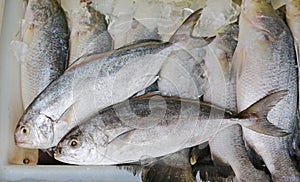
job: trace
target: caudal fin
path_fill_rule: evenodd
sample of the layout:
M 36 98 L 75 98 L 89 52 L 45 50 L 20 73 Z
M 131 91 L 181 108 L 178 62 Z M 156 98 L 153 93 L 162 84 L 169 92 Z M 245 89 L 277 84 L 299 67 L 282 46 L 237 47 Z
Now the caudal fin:
M 271 93 L 265 97 L 255 103 L 245 110 L 239 113 L 238 117 L 241 119 L 249 118 L 254 121 L 252 122 L 254 123 L 249 126 L 246 127 L 261 134 L 263 134 L 278 137 L 280 137 L 288 135 L 289 133 L 282 129 L 276 126 L 268 121 L 267 116 L 268 113 L 282 98 L 287 95 L 287 90 L 282 90 L 284 91 L 279 91 Z
M 169 41 L 169 42 L 174 43 L 189 40 L 187 39 L 204 40 L 204 45 L 201 46 L 204 46 L 210 43 L 214 38 L 214 37 L 207 38 L 205 37 L 196 37 L 192 35 L 194 28 L 197 24 L 202 12 L 202 8 L 201 8 L 190 15 L 176 31 L 172 36 Z

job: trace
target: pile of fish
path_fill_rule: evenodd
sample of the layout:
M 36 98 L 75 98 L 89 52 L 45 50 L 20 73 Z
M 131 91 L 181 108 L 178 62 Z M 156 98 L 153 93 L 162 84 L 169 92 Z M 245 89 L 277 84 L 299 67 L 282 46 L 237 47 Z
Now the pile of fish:
M 195 11 L 189 15 L 168 41 L 161 41 L 158 30 L 149 30 L 136 19 L 132 19 L 129 39 L 130 43 L 114 50 L 114 38 L 108 31 L 108 23 L 104 15 L 94 9 L 91 2 L 82 0 L 77 10 L 69 13 L 67 18 L 59 3 L 55 0 L 29 0 L 27 6 L 21 33 L 21 39 L 13 43 L 22 67 L 22 97 L 25 110 L 19 121 L 14 133 L 16 145 L 24 148 L 49 150 L 54 147 L 54 158 L 65 163 L 80 165 L 103 165 L 140 164 L 148 166 L 147 173 L 142 175 L 145 182 L 151 172 L 162 164 L 178 170 L 185 168 L 179 181 L 196 181 L 191 169 L 201 158 L 201 150 L 209 145 L 211 158 L 214 162 L 230 166 L 237 181 L 300 181 L 300 175 L 292 158 L 300 156 L 298 145 L 298 92 L 298 79 L 299 75 L 297 62 L 299 58 L 300 0 L 289 0 L 277 11 L 267 0 L 245 0 L 229 3 L 238 11 L 230 12 L 225 22 L 214 31 L 209 28 L 210 24 L 204 15 L 212 12 L 213 1 L 207 1 L 207 7 Z M 270 175 L 261 169 L 255 161 L 255 156 L 265 165 Z M 168 179 L 178 180 L 170 170 L 161 181 Z M 203 24 L 209 25 L 204 29 L 200 29 Z

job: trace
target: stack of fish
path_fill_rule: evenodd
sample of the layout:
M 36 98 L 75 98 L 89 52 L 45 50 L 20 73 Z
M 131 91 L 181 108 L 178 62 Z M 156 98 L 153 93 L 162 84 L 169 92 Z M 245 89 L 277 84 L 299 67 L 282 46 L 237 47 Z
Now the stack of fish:
M 240 6 L 231 1 L 233 7 L 240 9 L 239 24 L 234 21 L 229 21 L 210 35 L 201 34 L 201 27 L 199 36 L 193 35 L 203 10 L 194 11 L 165 43 L 160 41 L 157 32 L 148 30 L 134 18 L 132 22 L 132 31 L 136 32 L 136 39 L 131 33 L 130 41 L 135 42 L 113 50 L 113 38 L 107 30 L 108 26 L 104 16 L 95 10 L 89 1 L 82 1 L 79 9 L 71 14 L 69 24 L 71 32 L 70 41 L 70 55 L 68 68 L 62 73 L 66 61 L 67 39 L 69 34 L 66 30 L 67 24 L 60 6 L 55 0 L 30 0 L 25 14 L 33 20 L 26 33 L 30 42 L 29 47 L 30 52 L 20 57 L 25 59 L 23 64 L 26 75 L 22 74 L 22 90 L 25 107 L 30 93 L 36 95 L 21 117 L 15 131 L 15 141 L 18 146 L 33 149 L 47 149 L 55 147 L 54 159 L 67 163 L 81 165 L 113 165 L 137 163 L 147 165 L 149 169 L 143 174 L 144 178 L 153 166 L 166 165 L 173 169 L 190 168 L 180 171 L 185 174 L 179 180 L 186 181 L 195 181 L 191 166 L 197 163 L 199 156 L 191 147 L 202 148 L 208 144 L 213 161 L 229 165 L 239 181 L 269 181 L 271 176 L 272 181 L 300 181 L 300 175 L 290 156 L 295 153 L 298 133 L 297 115 L 298 75 L 296 49 L 299 55 L 299 13 L 300 1 L 291 0 L 286 3 L 286 15 L 289 27 L 268 2 L 263 0 L 243 0 Z M 260 156 L 272 176 L 259 169 L 252 159 L 255 155 Z M 43 77 L 48 76 L 48 86 L 44 89 L 36 88 L 40 81 L 44 84 Z M 38 79 L 27 81 L 35 72 L 39 72 Z M 160 180 L 172 179 L 177 180 L 175 176 Z M 33 37 L 27 34 L 34 30 Z M 211 8 L 207 6 L 202 13 Z M 57 66 L 60 59 L 62 66 Z M 54 42 L 47 43 L 48 39 Z

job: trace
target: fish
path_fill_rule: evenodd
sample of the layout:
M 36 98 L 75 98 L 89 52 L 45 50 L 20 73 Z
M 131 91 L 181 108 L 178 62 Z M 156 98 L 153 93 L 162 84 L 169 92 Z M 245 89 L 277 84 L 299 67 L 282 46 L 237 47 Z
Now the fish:
M 192 172 L 192 167 L 189 162 L 189 149 L 184 149 L 182 150 L 177 152 L 173 154 L 168 155 L 156 160 L 156 161 L 150 163 L 143 167 L 142 174 L 142 181 L 147 182 L 163 182 L 167 181 L 182 182 L 196 182 L 196 179 Z
M 190 15 L 171 38 L 169 42 L 152 41 L 126 46 L 122 48 L 105 53 L 87 56 L 78 61 L 75 65 L 70 67 L 57 79 L 50 84 L 31 104 L 22 115 L 15 129 L 15 141 L 16 145 L 26 148 L 36 148 L 45 149 L 56 146 L 59 141 L 68 131 L 81 122 L 87 117 L 104 108 L 116 103 L 126 100 L 138 92 L 146 88 L 156 81 L 164 63 L 170 52 L 183 48 L 178 44 L 185 44 L 196 43 L 200 47 L 208 45 L 214 38 L 191 37 L 190 35 L 201 14 L 202 8 Z
M 60 76 L 66 70 L 67 62 L 69 35 L 67 21 L 65 14 L 63 10 L 56 0 L 29 0 L 26 8 L 25 19 L 23 22 L 21 33 L 21 40 L 12 42 L 16 52 L 20 52 L 19 59 L 21 62 L 21 88 L 23 107 L 27 108 L 37 95 L 46 88 L 49 84 Z
M 270 177 L 263 171 L 257 170 L 250 161 L 248 157 L 247 158 L 247 153 L 245 145 L 242 137 L 242 128 L 239 124 L 235 124 L 225 128 L 209 141 L 209 145 L 212 152 L 212 157 L 214 161 L 217 160 L 220 162 L 230 165 L 234 172 L 238 181 L 270 181 Z M 238 155 L 232 155 L 236 153 Z
M 287 26 L 284 22 L 276 13 L 270 4 L 264 0 L 260 1 L 256 0 L 243 0 L 241 7 L 241 13 L 239 21 L 239 30 L 238 43 L 233 58 L 233 69 L 232 74 L 236 75 L 236 86 L 237 104 L 238 112 L 247 108 L 259 99 L 272 90 L 287 90 L 287 96 L 278 103 L 268 114 L 268 118 L 271 123 L 290 132 L 290 135 L 281 138 L 268 136 L 253 132 L 243 126 L 243 134 L 246 145 L 261 156 L 271 174 L 272 181 L 299 181 L 300 177 L 299 173 L 296 169 L 290 157 L 289 152 L 297 121 L 297 67 L 294 48 L 293 47 L 293 38 Z
M 235 22 L 224 27 L 222 31 L 219 32 L 213 42 L 206 47 L 207 53 L 205 57 L 205 64 L 207 68 L 207 76 L 209 79 L 209 88 L 204 95 L 203 100 L 229 110 L 237 112 L 236 89 L 235 76 L 230 74 L 232 67 L 232 59 L 234 51 L 237 45 L 237 40 L 239 27 Z M 250 161 L 243 140 L 243 136 L 239 125 L 235 127 L 231 126 L 220 131 L 219 131 L 213 139 L 209 141 L 209 145 L 212 155 L 217 157 L 219 161 L 223 161 L 234 169 L 235 178 L 241 181 L 252 181 L 261 177 L 261 181 L 269 181 L 268 176 L 263 172 L 255 168 Z M 229 134 L 233 136 L 224 137 Z M 195 156 L 195 153 L 191 158 L 192 160 Z M 226 151 L 226 154 L 220 155 Z M 211 127 L 217 127 L 212 125 L 211 125 Z M 224 140 L 220 141 L 223 137 Z M 225 151 L 224 148 L 228 148 Z M 214 163 L 216 158 L 214 157 Z M 194 163 L 197 161 L 194 159 Z M 218 138 L 218 140 L 214 139 Z M 232 147 L 234 143 L 234 147 Z
M 257 132 L 279 137 L 288 135 L 283 130 L 275 127 L 266 120 L 266 115 L 271 108 L 284 97 L 286 91 L 279 91 L 274 93 L 270 94 L 237 115 L 233 114 L 229 111 L 224 113 L 224 110 L 210 104 L 198 101 L 157 95 L 152 96 L 150 95 L 137 97 L 109 107 L 88 118 L 81 124 L 75 127 L 67 134 L 61 140 L 55 149 L 54 158 L 62 162 L 80 165 L 111 165 L 138 162 L 162 156 L 176 152 L 180 150 L 204 143 L 213 137 L 218 131 L 227 126 L 238 123 Z
M 66 16 L 63 10 L 56 0 L 30 0 L 24 3 L 26 7 L 24 17 L 22 21 L 19 39 L 11 42 L 12 48 L 21 66 L 21 94 L 23 109 L 27 108 L 28 106 L 40 92 L 46 88 L 46 86 L 60 76 L 66 68 L 68 51 L 69 34 Z M 33 150 L 29 151 L 23 151 L 19 148 L 17 148 L 18 152 L 16 152 L 17 156 L 16 158 L 22 158 L 21 163 L 28 164 L 36 164 L 38 160 L 38 151 Z
M 237 110 L 236 102 L 235 83 L 235 79 L 234 75 L 231 75 L 232 64 L 232 60 L 233 54 L 237 44 L 237 39 L 239 28 L 235 22 L 224 27 L 222 31 L 218 33 L 216 37 L 212 43 L 207 46 L 206 45 L 205 65 L 207 68 L 207 76 L 209 81 L 209 85 L 207 90 L 203 97 L 204 101 L 214 104 L 226 109 L 236 112 Z
M 84 55 L 88 54 L 92 54 L 101 53 L 109 51 L 113 49 L 113 41 L 112 37 L 108 31 L 108 24 L 106 21 L 105 15 L 100 13 L 92 7 L 90 2 L 82 1 L 79 6 L 76 10 L 71 11 L 69 18 L 69 23 L 71 28 L 70 39 L 70 51 L 69 66 L 73 64 L 77 60 Z

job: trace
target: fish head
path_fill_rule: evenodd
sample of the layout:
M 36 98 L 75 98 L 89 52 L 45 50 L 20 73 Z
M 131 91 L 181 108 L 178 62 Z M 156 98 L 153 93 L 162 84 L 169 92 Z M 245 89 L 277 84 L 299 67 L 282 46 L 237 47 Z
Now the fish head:
M 103 27 L 103 31 L 106 31 L 107 25 L 107 23 L 104 15 L 97 11 L 92 7 L 91 8 L 90 3 L 86 2 L 81 2 L 78 10 L 76 11 L 72 11 L 70 15 L 71 16 L 70 21 L 72 31 L 78 31 L 82 33 L 91 31 L 96 27 Z
M 265 0 L 243 0 L 242 3 L 241 7 L 243 11 L 248 15 L 246 16 L 252 16 L 247 18 L 251 19 L 255 18 L 256 19 L 260 17 L 258 16 L 264 15 L 270 11 L 270 7 L 273 10 L 271 7 L 271 5 Z
M 78 164 L 78 165 L 82 164 L 86 165 L 95 163 L 95 161 L 100 161 L 99 157 L 102 158 L 101 154 L 105 154 L 105 147 L 107 143 L 107 138 L 105 134 L 101 132 L 96 131 L 88 130 L 80 126 L 75 126 L 69 133 L 63 137 L 56 147 L 54 155 L 55 159 L 64 162 L 72 164 Z M 100 141 L 103 144 L 98 145 Z
M 277 40 L 279 36 L 283 33 L 285 29 L 283 20 L 277 15 L 271 4 L 270 4 L 265 0 L 243 0 L 241 15 L 242 15 L 243 19 L 247 20 L 249 26 L 250 24 L 252 28 L 255 28 L 256 36 L 260 42 L 267 44 L 271 42 L 273 42 Z
M 52 147 L 51 145 L 53 142 L 54 133 L 53 128 L 53 121 L 50 117 L 40 113 L 36 112 L 25 112 L 25 113 L 21 118 L 15 130 L 15 134 L 14 136 L 16 145 L 21 147 L 35 149 L 37 148 L 42 149 L 46 149 Z

